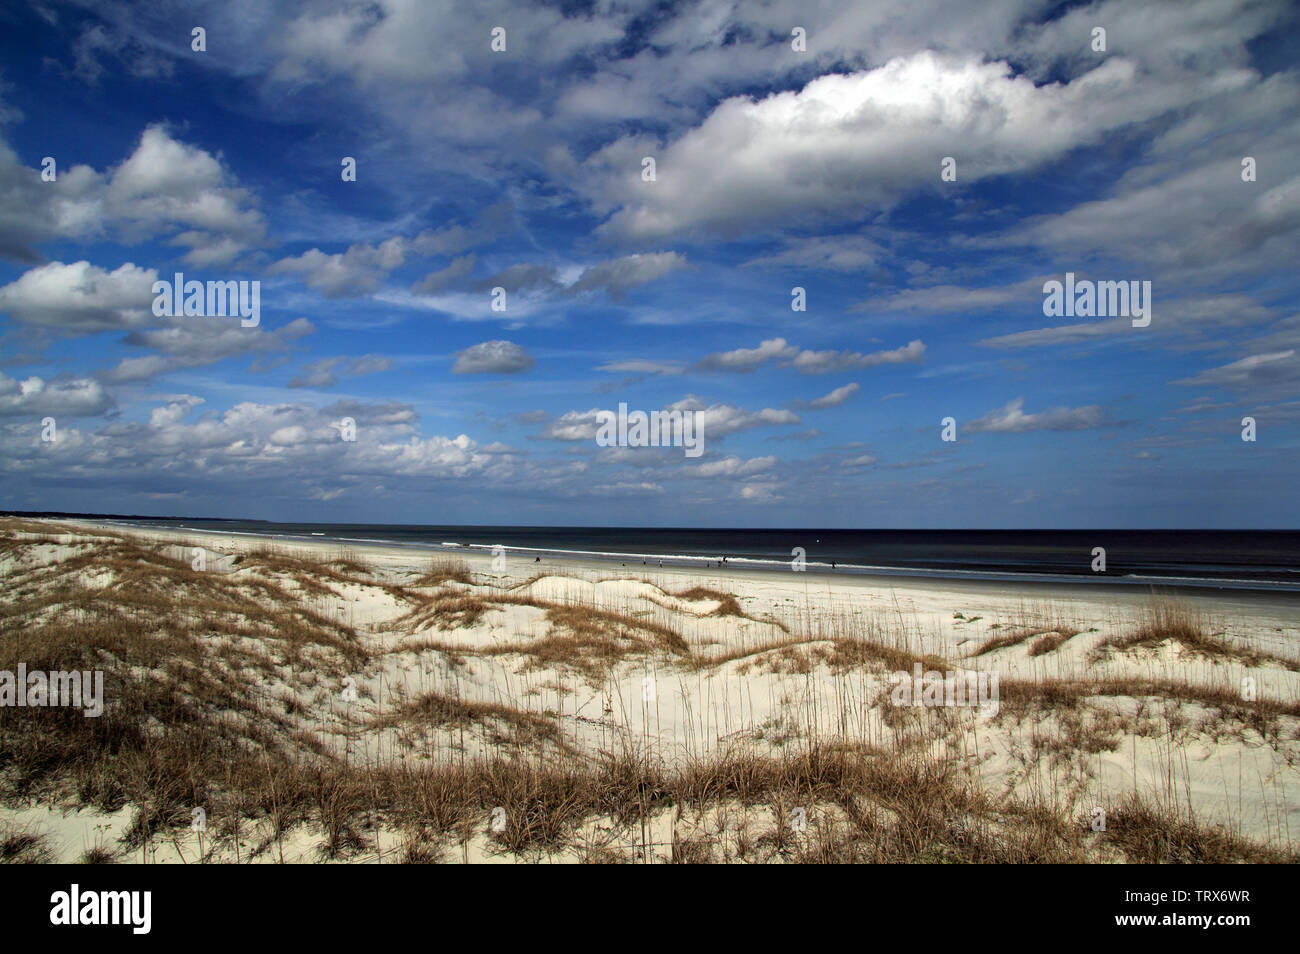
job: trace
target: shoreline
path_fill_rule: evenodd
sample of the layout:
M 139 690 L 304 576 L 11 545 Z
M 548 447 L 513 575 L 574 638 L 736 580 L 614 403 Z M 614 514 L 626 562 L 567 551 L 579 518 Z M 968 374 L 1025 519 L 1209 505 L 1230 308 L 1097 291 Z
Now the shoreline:
M 904 567 L 864 567 L 851 563 L 831 570 L 826 563 L 809 561 L 802 573 L 811 578 L 839 581 L 859 581 L 868 586 L 942 586 L 976 593 L 989 586 L 1055 589 L 1054 595 L 1078 596 L 1098 592 L 1128 592 L 1148 595 L 1153 590 L 1184 596 L 1224 597 L 1227 593 L 1241 599 L 1252 597 L 1276 598 L 1278 606 L 1291 605 L 1300 614 L 1300 585 L 1288 587 L 1272 582 L 1189 577 L 1134 580 L 1133 575 L 1098 577 L 1049 573 L 978 571 L 956 569 L 932 570 Z M 717 566 L 718 558 L 678 555 L 661 557 L 651 554 L 581 551 L 502 545 L 509 560 L 514 561 L 541 555 L 541 565 L 618 568 L 632 570 L 715 574 L 742 580 L 757 575 L 782 577 L 794 572 L 789 563 L 745 557 L 727 558 L 724 566 Z M 94 519 L 32 518 L 96 528 L 143 534 L 160 533 L 267 541 L 286 546 L 385 551 L 452 558 L 491 558 L 491 547 L 486 544 L 456 544 L 368 540 L 199 528 L 152 527 Z
M 1002 605 L 1023 601 L 1103 604 L 1133 610 L 1148 603 L 1153 592 L 1172 595 L 1218 615 L 1226 611 L 1254 616 L 1262 612 L 1277 622 L 1300 627 L 1300 595 L 1270 589 L 1218 588 L 1172 584 L 1160 587 L 1106 580 L 1083 583 L 1035 580 L 953 579 L 941 577 L 824 572 L 810 568 L 797 574 L 789 568 L 764 567 L 668 565 L 662 567 L 616 560 L 574 556 L 536 561 L 517 556 L 512 558 L 506 550 L 511 579 L 522 580 L 541 571 L 563 574 L 575 571 L 671 579 L 675 577 L 708 581 L 719 588 L 750 583 L 789 584 L 788 589 L 825 588 L 829 596 L 842 589 L 845 595 L 894 591 L 917 598 L 932 598 L 940 594 Z M 353 543 L 324 538 L 318 540 L 239 531 L 139 527 L 92 520 L 50 520 L 57 523 L 123 533 L 144 538 L 219 540 L 243 551 L 263 545 L 297 548 L 313 554 L 348 551 L 390 567 L 413 568 L 431 559 L 463 559 L 477 569 L 492 562 L 491 551 L 467 547 L 447 548 L 429 544 Z

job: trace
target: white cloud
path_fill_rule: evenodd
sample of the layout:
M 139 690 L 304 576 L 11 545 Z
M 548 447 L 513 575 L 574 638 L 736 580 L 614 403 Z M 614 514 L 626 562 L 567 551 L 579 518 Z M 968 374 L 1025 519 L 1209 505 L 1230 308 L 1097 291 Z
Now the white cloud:
M 35 375 L 19 382 L 0 373 L 0 416 L 29 415 L 35 417 L 40 415 L 95 416 L 102 414 L 115 406 L 111 397 L 106 394 L 97 380 L 79 378 L 49 382 Z
M 657 361 L 646 359 L 632 359 L 606 363 L 597 367 L 597 371 L 636 374 L 654 374 L 677 375 L 683 372 L 684 366 L 681 362 L 669 361 Z
M 163 373 L 177 369 L 203 366 L 232 357 L 286 351 L 297 340 L 314 332 L 315 328 L 307 319 L 299 318 L 276 330 L 242 327 L 239 322 L 207 318 L 172 319 L 165 327 L 131 332 L 123 340 L 126 345 L 156 349 L 158 353 L 124 359 L 100 376 L 105 380 L 115 384 L 141 382 Z
M 801 419 L 794 412 L 782 409 L 766 408 L 753 412 L 725 404 L 708 404 L 693 395 L 669 405 L 668 410 L 688 410 L 701 412 L 699 425 L 707 441 L 730 434 L 759 427 L 786 424 L 799 424 Z
M 938 158 L 960 152 L 959 177 L 962 182 L 1028 170 L 1102 137 L 1115 128 L 1159 114 L 1168 106 L 1143 88 L 1134 63 L 1117 56 L 1104 59 L 1094 70 L 1068 83 L 1037 84 L 1027 76 L 1015 76 L 1005 62 L 984 62 L 980 56 L 923 50 L 867 71 L 821 76 L 797 91 L 778 92 L 756 101 L 740 95 L 723 101 L 701 124 L 662 147 L 633 135 L 607 145 L 587 160 L 580 185 L 599 210 L 616 210 L 602 229 L 627 238 L 651 240 L 703 229 L 729 234 L 799 221 L 844 219 L 891 207 L 916 189 L 939 190 Z M 645 154 L 657 156 L 657 180 L 648 183 L 631 174 Z
M 1021 433 L 1044 430 L 1055 431 L 1067 431 L 1093 429 L 1104 425 L 1101 407 L 1095 405 L 1076 408 L 1060 407 L 1043 412 L 1026 414 L 1023 410 L 1024 401 L 1023 397 L 1012 400 L 1003 407 L 964 424 L 961 429 L 971 433 Z
M 1239 294 L 1201 296 L 1161 301 L 1158 321 L 1150 330 L 1192 335 L 1264 323 L 1274 317 L 1273 310 L 1248 296 Z M 1131 318 L 1120 318 L 1099 320 L 1081 320 L 982 339 L 977 344 L 988 347 L 1013 349 L 1067 344 L 1074 345 L 1125 335 L 1141 335 L 1149 333 L 1148 329 L 1133 328 Z M 1041 288 L 1034 300 L 1041 300 Z
M 687 267 L 686 256 L 674 251 L 634 254 L 600 263 L 584 270 L 576 281 L 567 289 L 572 293 L 602 290 L 615 299 L 623 298 L 630 290 Z
M 857 310 L 881 308 L 888 310 L 912 310 L 930 312 L 954 312 L 997 308 L 1008 304 L 1041 302 L 1043 278 L 1034 277 L 1011 285 L 971 288 L 948 284 L 916 289 L 907 289 L 877 301 L 873 301 L 857 306 Z
M 191 395 L 183 395 L 161 407 L 154 408 L 151 413 L 150 420 L 150 426 L 156 428 L 162 428 L 171 426 L 177 423 L 193 409 L 204 402 L 203 398 Z
M 28 261 L 35 257 L 30 245 L 53 238 L 86 239 L 111 234 L 129 244 L 157 237 L 188 250 L 182 258 L 186 264 L 201 266 L 224 265 L 263 242 L 267 226 L 249 191 L 239 187 L 217 158 L 204 150 L 175 140 L 161 124 L 146 127 L 133 153 L 115 168 L 102 174 L 83 164 L 61 167 L 54 183 L 43 183 L 36 169 L 23 168 L 9 148 L 0 142 L 0 254 Z
M 305 443 L 308 438 L 307 429 L 300 425 L 292 425 L 277 429 L 270 434 L 268 439 L 271 444 L 290 446 Z
M 594 408 L 586 411 L 569 411 L 547 424 L 539 436 L 548 439 L 566 441 L 594 441 L 598 428 L 598 415 L 602 410 Z
M 412 249 L 412 244 L 401 236 L 396 236 L 376 245 L 354 244 L 342 253 L 326 254 L 316 247 L 297 256 L 281 259 L 268 268 L 268 274 L 291 274 L 300 276 L 309 287 L 329 298 L 363 295 L 377 290 L 393 270 L 404 264 L 407 255 Z
M 710 354 L 700 361 L 701 368 L 749 373 L 771 360 L 784 362 L 805 374 L 817 374 L 840 371 L 861 370 L 882 365 L 920 362 L 927 348 L 921 340 L 915 340 L 900 348 L 864 354 L 856 352 L 830 350 L 820 351 L 805 350 L 790 344 L 782 337 L 762 341 L 757 348 L 735 350 Z
M 716 477 L 746 477 L 767 471 L 778 463 L 778 457 L 772 455 L 745 460 L 737 456 L 730 456 L 716 460 L 710 461 L 693 468 L 692 472 L 695 476 L 707 478 Z
M 227 264 L 243 251 L 260 243 L 266 230 L 260 212 L 250 207 L 251 193 L 235 185 L 218 160 L 204 150 L 176 141 L 159 125 L 146 128 L 134 153 L 112 172 L 103 196 L 104 211 L 120 228 L 147 236 L 179 230 L 172 243 L 191 247 L 184 259 L 187 263 L 205 266 Z
M 151 308 L 153 299 L 152 284 L 157 278 L 157 271 L 125 263 L 110 273 L 83 260 L 69 264 L 55 261 L 26 271 L 17 280 L 0 288 L 0 309 L 22 323 L 70 333 L 92 333 L 101 331 L 136 328 L 155 321 Z
M 474 345 L 457 353 L 457 358 L 452 369 L 453 373 L 460 374 L 492 373 L 503 374 L 517 373 L 531 369 L 536 362 L 523 347 L 506 340 L 493 340 Z
M 711 354 L 702 359 L 700 365 L 705 368 L 749 373 L 770 360 L 795 358 L 800 349 L 791 345 L 782 337 L 761 341 L 759 347 L 751 349 L 741 349 Z
M 746 501 L 761 503 L 766 502 L 773 502 L 783 499 L 776 491 L 777 484 L 765 483 L 748 483 L 741 488 L 741 498 Z
M 126 471 L 138 479 L 173 480 L 181 475 L 193 483 L 249 479 L 250 473 L 294 489 L 293 493 L 331 492 L 367 477 L 459 478 L 478 475 L 504 481 L 517 466 L 516 455 L 482 451 L 468 435 L 424 437 L 413 433 L 410 407 L 346 403 L 321 409 L 299 404 L 242 402 L 224 411 L 201 413 L 193 422 L 184 420 L 199 400 L 186 395 L 154 410 L 147 425 L 117 420 L 94 434 L 81 433 L 74 442 L 62 428 L 57 442 L 48 446 L 49 456 L 60 461 L 63 474 L 98 481 L 114 479 Z M 356 420 L 356 441 L 342 442 L 336 425 L 343 415 Z M 9 467 L 17 456 L 40 461 L 20 443 L 9 442 Z M 9 388 L 0 380 L 0 393 Z
M 982 339 L 978 344 L 989 347 L 1011 349 L 1068 344 L 1078 344 L 1128 333 L 1138 334 L 1144 329 L 1133 329 L 1132 318 L 1120 317 L 1096 321 L 1080 321 Z
M 445 267 L 429 274 L 423 279 L 412 286 L 412 291 L 418 294 L 427 295 L 439 292 L 468 278 L 472 273 L 478 257 L 472 253 L 454 259 Z
M 726 404 L 709 404 L 695 396 L 691 395 L 667 406 L 666 411 L 700 411 L 699 426 L 706 441 L 758 427 L 786 424 L 798 424 L 801 418 L 790 410 L 767 408 L 753 412 Z M 594 440 L 598 429 L 597 417 L 601 409 L 594 408 L 586 411 L 571 411 L 548 423 L 540 436 L 549 439 L 568 441 Z
M 1210 387 L 1217 386 L 1236 388 L 1257 387 L 1300 380 L 1300 361 L 1296 361 L 1296 350 L 1290 349 L 1285 351 L 1252 355 L 1219 367 L 1213 368 L 1175 382 L 1179 384 Z
M 922 359 L 927 348 L 921 340 L 914 340 L 899 348 L 865 354 L 845 351 L 801 351 L 794 359 L 793 366 L 803 374 L 818 374 L 836 371 L 859 370 L 890 364 L 915 363 Z
M 779 251 L 752 259 L 744 263 L 742 267 L 770 268 L 774 267 L 846 272 L 858 272 L 875 268 L 886 255 L 885 250 L 876 243 L 860 236 L 848 235 L 835 235 L 791 240 Z
M 304 366 L 302 372 L 289 381 L 288 388 L 322 388 L 334 386 L 338 381 L 338 374 L 353 377 L 382 372 L 390 369 L 393 363 L 391 358 L 370 354 L 352 358 L 344 356 L 328 357 Z
M 838 406 L 843 404 L 856 393 L 860 390 L 860 385 L 854 382 L 835 389 L 823 396 L 808 403 L 809 408 L 820 409 Z

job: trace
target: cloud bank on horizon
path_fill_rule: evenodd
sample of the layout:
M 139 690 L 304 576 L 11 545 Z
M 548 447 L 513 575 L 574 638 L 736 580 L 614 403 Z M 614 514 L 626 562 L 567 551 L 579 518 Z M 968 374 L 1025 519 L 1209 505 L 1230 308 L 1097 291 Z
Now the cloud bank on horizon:
M 426 1 L 153 4 L 36 1 L 0 12 L 0 508 L 355 522 L 894 527 L 1300 526 L 1300 268 L 1300 15 L 1288 0 L 785 2 L 458 3 Z M 620 406 L 695 417 L 707 440 L 698 460 L 672 447 L 603 446 L 595 440 L 599 412 Z M 240 320 L 240 290 L 258 288 L 256 320 Z

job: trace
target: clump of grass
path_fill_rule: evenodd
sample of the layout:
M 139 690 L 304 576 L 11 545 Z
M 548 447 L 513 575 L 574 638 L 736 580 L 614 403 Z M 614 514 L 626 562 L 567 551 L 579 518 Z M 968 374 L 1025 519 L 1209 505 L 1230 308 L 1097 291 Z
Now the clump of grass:
M 1101 659 L 1110 651 L 1124 651 L 1137 647 L 1153 647 L 1170 640 L 1211 655 L 1232 654 L 1229 645 L 1207 633 L 1207 622 L 1203 614 L 1190 607 L 1187 603 L 1169 597 L 1154 595 L 1140 613 L 1138 627 L 1129 635 L 1108 637 L 1093 649 L 1093 660 Z
M 614 667 L 644 647 L 635 647 L 608 636 L 560 635 L 551 634 L 540 638 L 496 644 L 486 651 L 494 655 L 517 655 L 528 657 L 527 670 L 565 669 L 582 674 L 594 689 L 604 685 L 612 675 Z
M 562 732 L 553 720 L 543 715 L 494 702 L 481 702 L 429 691 L 411 700 L 401 703 L 392 711 L 376 718 L 372 724 L 378 727 L 412 724 L 437 727 L 482 725 L 492 730 L 494 725 L 505 725 L 512 734 L 506 737 L 499 732 L 493 732 L 493 738 L 499 741 L 508 741 L 514 744 L 544 741 L 567 748 Z
M 320 823 L 326 838 L 319 850 L 325 858 L 336 859 L 361 851 L 366 847 L 365 839 L 356 831 L 358 818 L 365 808 L 367 792 L 359 777 L 318 768 L 312 788 Z
M 1093 660 L 1103 658 L 1110 651 L 1122 652 L 1136 647 L 1153 648 L 1167 641 L 1174 641 L 1185 649 L 1213 659 L 1231 660 L 1254 666 L 1269 661 L 1292 671 L 1300 671 L 1300 660 L 1285 657 L 1239 646 L 1212 632 L 1212 626 L 1207 616 L 1184 602 L 1168 596 L 1155 595 L 1140 614 L 1138 626 L 1131 634 L 1106 638 L 1093 649 Z
M 816 663 L 824 663 L 838 674 L 868 667 L 879 672 L 910 671 L 917 662 L 927 670 L 947 671 L 953 666 L 939 655 L 915 652 L 903 646 L 889 645 L 863 635 L 854 636 L 819 638 L 806 636 L 786 637 L 754 645 L 736 648 L 717 655 L 695 655 L 691 661 L 695 669 L 708 669 L 739 660 L 754 660 L 741 667 L 743 672 L 754 666 L 773 672 L 809 673 Z
M 1032 644 L 1029 650 L 1029 656 L 1041 655 L 1058 647 L 1068 639 L 1082 631 L 1078 628 L 1069 626 L 1049 626 L 1040 623 L 1039 625 L 1021 626 L 993 637 L 980 644 L 970 655 L 974 657 L 982 656 L 1001 649 L 1019 645 L 1036 636 L 1045 637 Z
M 359 577 L 367 577 L 373 572 L 371 567 L 363 560 L 356 550 L 349 547 L 344 547 L 339 549 L 329 561 L 328 566 L 343 573 Z
M 1119 848 L 1132 864 L 1228 864 L 1239 863 L 1272 864 L 1300 862 L 1300 853 L 1257 844 L 1226 829 L 1202 825 L 1184 811 L 1171 807 L 1157 805 L 1132 793 L 1126 801 L 1107 815 L 1103 840 Z
M 77 863 L 82 864 L 111 864 L 117 861 L 117 852 L 105 845 L 96 845 L 85 850 Z
M 404 864 L 437 864 L 443 860 L 442 847 L 425 833 L 416 829 L 407 835 L 403 843 L 400 862 Z
M 693 659 L 690 648 L 680 633 L 670 627 L 651 620 L 588 606 L 517 600 L 544 609 L 549 628 L 547 634 L 539 638 L 516 639 L 497 643 L 483 651 L 495 655 L 521 655 L 529 658 L 529 669 L 563 668 L 581 673 L 592 686 L 599 687 L 609 679 L 615 666 L 624 660 L 657 652 L 667 652 L 675 658 L 688 662 Z
M 1189 604 L 1171 597 L 1154 595 L 1142 612 L 1138 629 L 1134 635 L 1138 639 L 1155 642 L 1167 639 L 1176 639 L 1190 645 L 1207 638 L 1208 622 L 1204 614 L 1192 608 Z
M 416 632 L 432 623 L 442 630 L 464 629 L 477 625 L 488 612 L 505 605 L 522 605 L 540 608 L 546 604 L 513 593 L 493 590 L 487 593 L 454 589 L 438 591 L 431 595 L 410 591 L 407 598 L 416 605 L 407 614 L 397 621 L 396 626 Z
M 1019 628 L 997 635 L 981 643 L 970 655 L 975 656 L 982 656 L 998 650 L 1021 644 L 1038 633 L 1031 627 L 1019 627 Z
M 437 586 L 450 582 L 455 582 L 468 585 L 473 583 L 472 574 L 468 562 L 463 559 L 437 556 L 431 558 L 429 563 L 424 572 L 412 585 L 418 587 L 426 587 Z
M 918 654 L 904 648 L 886 645 L 866 639 L 836 639 L 833 643 L 833 650 L 826 660 L 835 671 L 847 671 L 871 664 L 890 672 L 911 671 L 916 663 L 920 663 L 926 671 L 946 671 L 952 667 L 945 659 L 933 654 Z
M 1032 642 L 1028 649 L 1028 656 L 1033 657 L 1038 657 L 1054 651 L 1064 644 L 1074 633 L 1051 632 L 1044 634 Z
M 4 769 L 4 794 L 18 796 L 67 795 L 110 812 L 128 803 L 151 808 L 139 811 L 133 835 L 145 840 L 155 829 L 183 820 L 227 764 L 287 745 L 293 726 L 278 703 L 259 689 L 267 673 L 308 667 L 320 675 L 357 672 L 368 655 L 352 633 L 263 582 L 194 571 L 188 563 L 167 559 L 147 546 L 109 538 L 48 565 L 26 565 L 10 572 L 8 598 L 0 601 L 0 669 L 14 671 L 20 662 L 35 670 L 102 670 L 104 713 L 91 720 L 74 708 L 9 708 L 0 713 L 0 764 Z M 85 573 L 109 574 L 109 581 L 94 589 L 81 582 Z M 309 752 L 318 742 L 308 733 L 297 733 L 291 740 Z M 243 663 L 255 656 L 257 665 L 247 670 Z M 258 651 L 239 652 L 244 643 Z
M 708 600 L 718 601 L 719 606 L 708 615 L 717 617 L 731 616 L 744 618 L 747 617 L 735 596 L 729 593 L 701 586 L 696 586 L 689 589 L 672 594 L 678 598 L 693 602 Z
M 472 627 L 477 624 L 491 607 L 489 603 L 480 597 L 470 594 L 447 594 L 436 597 L 428 606 L 427 616 L 437 623 L 438 628 L 446 630 Z
M 1043 681 L 1003 678 L 998 686 L 1001 712 L 1015 712 L 1067 710 L 1077 707 L 1088 697 L 1097 696 L 1175 699 L 1200 705 L 1257 726 L 1280 715 L 1300 716 L 1300 702 L 1284 702 L 1262 698 L 1252 701 L 1243 700 L 1239 689 L 1232 687 L 1205 686 L 1165 679 L 1160 680 L 1137 677 L 1104 677 Z
M 27 864 L 50 863 L 54 860 L 54 853 L 48 845 L 46 836 L 26 828 L 17 827 L 6 823 L 0 827 L 0 863 L 9 864 Z
M 679 655 L 688 655 L 690 651 L 688 644 L 679 632 L 663 624 L 622 613 L 585 606 L 550 605 L 545 616 L 554 629 L 581 637 L 601 639 L 610 637 L 655 645 Z

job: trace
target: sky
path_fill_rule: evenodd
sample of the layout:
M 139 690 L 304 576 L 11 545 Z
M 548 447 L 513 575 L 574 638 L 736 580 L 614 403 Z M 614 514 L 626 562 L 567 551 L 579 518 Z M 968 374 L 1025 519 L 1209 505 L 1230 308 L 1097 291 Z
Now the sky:
M 1053 3 L 1038 0 L 730 3 L 307 2 L 131 3 L 6 3 L 0 14 L 0 508 L 332 522 L 543 525 L 927 528 L 1300 527 L 1300 440 L 1300 12 L 1285 0 Z M 259 283 L 257 320 L 164 313 L 153 285 L 181 273 L 186 281 Z M 599 413 L 695 411 L 704 451 L 598 443 Z M 1149 290 L 1149 315 L 1049 313 L 1047 288 L 1067 278 Z

